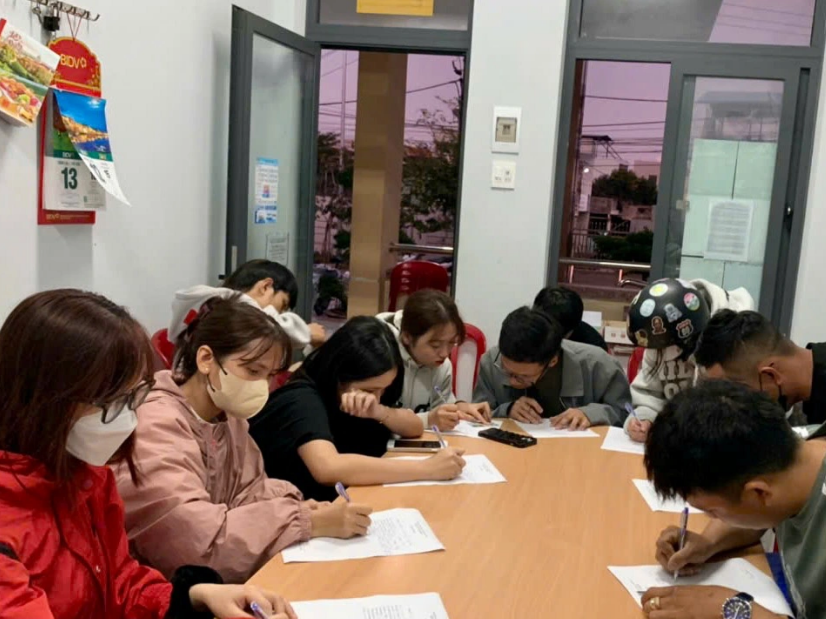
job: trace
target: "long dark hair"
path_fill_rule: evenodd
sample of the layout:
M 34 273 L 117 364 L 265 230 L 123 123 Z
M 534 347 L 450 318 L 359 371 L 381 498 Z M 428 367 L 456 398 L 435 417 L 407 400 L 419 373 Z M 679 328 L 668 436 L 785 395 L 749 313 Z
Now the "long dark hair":
M 100 295 L 73 289 L 59 289 L 36 294 L 22 301 L 10 314 L 0 330 L 0 450 L 31 457 L 41 462 L 57 483 L 62 484 L 71 480 L 80 462 L 67 452 L 66 443 L 79 406 L 104 403 L 126 393 L 141 380 L 151 380 L 154 356 L 146 331 L 126 310 Z M 110 462 L 125 462 L 135 480 L 136 472 L 132 458 L 133 440 L 130 436 Z
M 273 318 L 259 308 L 239 300 L 241 294 L 228 298 L 214 297 L 207 300 L 201 307 L 198 315 L 178 338 L 173 366 L 176 382 L 182 384 L 198 372 L 197 363 L 197 352 L 203 346 L 208 346 L 219 361 L 232 354 L 243 351 L 253 342 L 260 340 L 255 349 L 248 352 L 243 361 L 246 365 L 260 358 L 276 345 L 281 346 L 282 356 L 278 370 L 284 370 L 289 364 L 292 357 L 292 346 L 289 338 Z
M 388 406 L 394 406 L 401 398 L 404 379 L 404 368 L 397 342 L 390 328 L 379 319 L 362 315 L 351 319 L 331 336 L 329 340 L 309 355 L 291 381 L 310 381 L 316 386 L 327 407 L 339 408 L 339 386 L 376 377 L 395 369 L 397 373 L 395 380 L 385 391 L 380 402 Z

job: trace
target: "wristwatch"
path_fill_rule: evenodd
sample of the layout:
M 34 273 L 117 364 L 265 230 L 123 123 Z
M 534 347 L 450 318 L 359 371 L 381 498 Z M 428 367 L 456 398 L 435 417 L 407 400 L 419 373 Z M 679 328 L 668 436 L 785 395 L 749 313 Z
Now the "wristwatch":
M 722 619 L 752 619 L 752 605 L 754 597 L 744 592 L 740 592 L 725 601 L 722 607 Z

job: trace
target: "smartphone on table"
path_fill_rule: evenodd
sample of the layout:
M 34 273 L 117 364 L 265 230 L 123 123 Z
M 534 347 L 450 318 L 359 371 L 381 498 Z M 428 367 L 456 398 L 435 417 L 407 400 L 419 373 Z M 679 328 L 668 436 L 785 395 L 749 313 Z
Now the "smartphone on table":
M 391 439 L 388 444 L 388 451 L 395 452 L 415 452 L 434 453 L 439 451 L 442 447 L 439 441 L 435 440 L 405 439 Z

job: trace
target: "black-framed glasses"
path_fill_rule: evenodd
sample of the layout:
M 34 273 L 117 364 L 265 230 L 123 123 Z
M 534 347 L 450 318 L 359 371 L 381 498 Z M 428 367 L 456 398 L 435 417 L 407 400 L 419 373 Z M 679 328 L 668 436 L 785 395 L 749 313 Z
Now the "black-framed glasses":
M 155 385 L 154 378 L 140 383 L 132 390 L 122 395 L 118 396 L 104 403 L 100 403 L 94 404 L 102 409 L 102 423 L 108 424 L 114 421 L 125 408 L 136 409 L 143 404 Z
M 505 368 L 501 361 L 501 355 L 499 355 L 494 363 L 495 367 L 508 379 L 526 388 L 530 388 L 542 379 L 550 367 L 551 361 L 545 364 L 542 370 L 538 375 L 534 377 L 513 373 Z

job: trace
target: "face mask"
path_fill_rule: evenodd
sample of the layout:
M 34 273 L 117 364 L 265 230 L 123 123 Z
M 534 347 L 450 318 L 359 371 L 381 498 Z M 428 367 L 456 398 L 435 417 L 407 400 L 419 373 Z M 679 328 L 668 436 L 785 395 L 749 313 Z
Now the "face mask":
M 260 411 L 266 403 L 269 396 L 269 384 L 267 380 L 247 381 L 221 368 L 221 390 L 215 390 L 209 381 L 207 390 L 215 406 L 232 416 L 243 419 L 247 419 Z
M 80 460 L 94 466 L 103 466 L 107 463 L 136 428 L 137 424 L 136 413 L 125 405 L 119 412 L 109 411 L 115 417 L 111 422 L 104 424 L 102 415 L 98 414 L 85 416 L 77 420 L 73 425 L 69 434 L 66 446 L 67 451 Z

